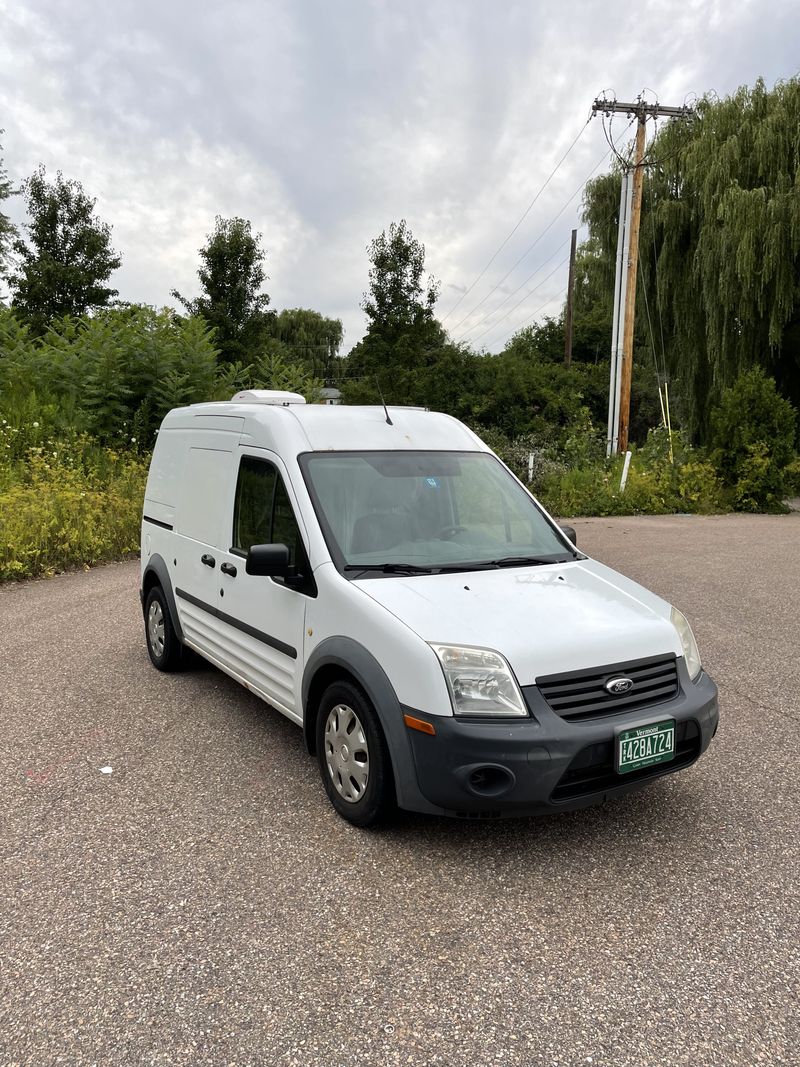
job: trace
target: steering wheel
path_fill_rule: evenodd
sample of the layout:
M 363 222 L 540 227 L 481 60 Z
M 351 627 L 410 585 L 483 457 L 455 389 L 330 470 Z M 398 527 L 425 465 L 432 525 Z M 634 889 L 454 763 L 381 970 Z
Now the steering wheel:
M 434 534 L 435 539 L 450 540 L 455 534 L 468 531 L 468 527 L 461 525 L 449 525 L 443 527 Z

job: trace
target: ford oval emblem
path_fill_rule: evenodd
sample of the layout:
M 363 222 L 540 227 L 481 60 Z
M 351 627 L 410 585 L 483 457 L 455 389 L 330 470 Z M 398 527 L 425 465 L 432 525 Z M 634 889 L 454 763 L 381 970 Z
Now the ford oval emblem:
M 621 695 L 627 693 L 634 687 L 634 683 L 631 678 L 623 676 L 610 678 L 605 684 L 605 688 L 607 692 L 613 695 Z

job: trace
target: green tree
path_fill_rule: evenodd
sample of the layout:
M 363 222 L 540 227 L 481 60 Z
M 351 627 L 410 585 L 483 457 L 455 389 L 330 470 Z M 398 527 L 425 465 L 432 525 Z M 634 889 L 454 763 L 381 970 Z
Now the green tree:
M 369 320 L 369 331 L 381 333 L 388 341 L 432 320 L 438 293 L 438 284 L 431 278 L 423 285 L 425 246 L 415 239 L 404 218 L 399 223 L 391 222 L 389 229 L 373 240 L 368 247 L 368 255 L 372 265 L 369 274 L 369 291 L 365 293 L 361 305 Z
M 365 389 L 373 400 L 377 391 L 373 383 L 377 377 L 387 401 L 398 403 L 416 403 L 424 399 L 424 371 L 431 366 L 448 342 L 445 332 L 434 316 L 439 284 L 431 277 L 424 279 L 425 247 L 413 235 L 405 220 L 400 220 L 372 241 L 367 249 L 370 262 L 369 288 L 363 297 L 361 305 L 369 320 L 365 338 L 351 351 L 347 364 L 347 374 L 364 377 Z
M 15 192 L 9 179 L 4 164 L 2 156 L 0 154 L 0 279 L 4 279 L 7 274 L 9 262 L 10 249 L 17 232 L 9 217 L 1 210 L 3 203 Z M 5 131 L 0 130 L 0 135 Z
M 766 376 L 761 367 L 755 367 L 738 376 L 732 386 L 724 391 L 720 402 L 711 412 L 715 462 L 725 483 L 733 489 L 735 508 L 748 511 L 781 510 L 784 493 L 784 470 L 793 458 L 797 415 L 791 403 L 779 395 L 773 379 Z
M 262 234 L 253 233 L 250 221 L 237 217 L 227 220 L 217 215 L 214 229 L 199 252 L 201 263 L 198 274 L 203 292 L 199 297 L 188 299 L 173 289 L 171 294 L 192 315 L 200 315 L 215 332 L 215 341 L 223 363 L 248 362 L 255 358 L 274 318 L 274 313 L 267 311 L 270 297 L 261 291 L 266 276 L 264 268 L 265 252 L 261 246 Z
M 200 318 L 181 318 L 173 310 L 134 306 L 107 309 L 79 318 L 65 317 L 53 322 L 44 335 L 34 336 L 11 309 L 0 309 L 0 414 L 17 425 L 22 412 L 36 411 L 30 418 L 59 430 L 86 431 L 107 442 L 149 448 L 161 418 L 172 407 L 212 399 L 217 389 L 218 371 L 214 346 L 206 323 Z
M 111 247 L 111 227 L 94 216 L 95 200 L 88 196 L 78 181 L 65 179 L 59 171 L 54 182 L 48 182 L 44 166 L 25 181 L 22 188 L 30 220 L 24 227 L 29 239 L 18 238 L 13 244 L 19 263 L 11 279 L 14 305 L 37 333 L 42 333 L 50 322 L 66 315 L 77 316 L 108 305 L 118 292 L 107 285 L 110 275 L 121 265 L 121 256 Z
M 271 338 L 281 345 L 289 363 L 299 363 L 306 367 L 312 375 L 322 379 L 336 374 L 336 363 L 343 338 L 343 328 L 341 320 L 328 318 L 313 310 L 297 308 L 282 310 L 274 319 L 271 325 Z

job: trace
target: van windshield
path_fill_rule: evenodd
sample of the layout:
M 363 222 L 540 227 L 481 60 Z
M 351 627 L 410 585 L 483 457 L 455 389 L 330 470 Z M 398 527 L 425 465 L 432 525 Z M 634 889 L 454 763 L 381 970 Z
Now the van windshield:
M 503 566 L 563 562 L 577 557 L 571 545 L 554 529 L 530 497 L 493 455 L 479 452 L 368 451 L 307 453 L 299 458 L 328 546 L 339 565 L 350 572 L 403 573 L 432 573 Z

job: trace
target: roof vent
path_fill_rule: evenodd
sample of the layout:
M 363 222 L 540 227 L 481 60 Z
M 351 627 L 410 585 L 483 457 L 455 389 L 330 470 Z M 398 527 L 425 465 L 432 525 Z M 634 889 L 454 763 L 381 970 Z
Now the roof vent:
M 262 389 L 254 389 L 239 391 L 231 398 L 231 402 L 236 403 L 281 406 L 302 405 L 306 403 L 304 397 L 294 392 Z

